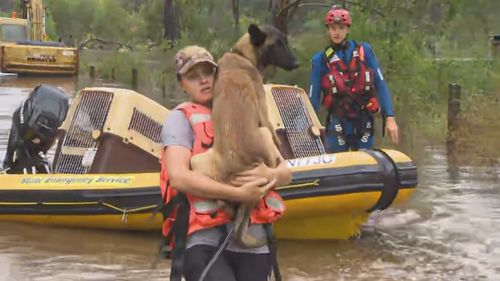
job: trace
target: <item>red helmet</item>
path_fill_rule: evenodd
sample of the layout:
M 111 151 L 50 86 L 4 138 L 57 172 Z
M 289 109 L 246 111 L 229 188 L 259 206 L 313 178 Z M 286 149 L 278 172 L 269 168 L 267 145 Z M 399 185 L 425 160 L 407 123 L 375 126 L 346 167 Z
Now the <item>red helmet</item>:
M 352 22 L 349 11 L 340 7 L 336 6 L 332 6 L 332 7 L 328 12 L 325 17 L 324 20 L 325 25 L 328 25 L 336 23 L 337 24 L 345 24 L 345 25 L 350 27 Z

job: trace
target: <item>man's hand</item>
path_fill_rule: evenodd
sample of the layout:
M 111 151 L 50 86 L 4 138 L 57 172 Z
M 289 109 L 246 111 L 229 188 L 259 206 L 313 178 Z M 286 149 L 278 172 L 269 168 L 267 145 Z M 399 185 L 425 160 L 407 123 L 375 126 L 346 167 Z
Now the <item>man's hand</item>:
M 392 142 L 392 143 L 397 144 L 399 143 L 399 138 L 398 127 L 394 116 L 390 116 L 386 118 L 385 134 L 389 136 Z

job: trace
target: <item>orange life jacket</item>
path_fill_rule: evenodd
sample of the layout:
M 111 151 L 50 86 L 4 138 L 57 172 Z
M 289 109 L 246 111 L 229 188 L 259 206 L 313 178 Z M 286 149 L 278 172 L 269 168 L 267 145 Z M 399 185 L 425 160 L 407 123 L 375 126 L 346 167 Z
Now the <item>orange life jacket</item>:
M 219 209 L 216 200 L 202 198 L 188 194 L 184 194 L 190 206 L 189 217 L 188 235 L 199 230 L 214 227 L 228 223 L 232 218 L 223 211 Z M 192 150 L 192 156 L 207 151 L 212 145 L 214 136 L 211 118 L 211 109 L 198 104 L 190 103 L 184 103 L 175 108 L 183 112 L 190 123 L 194 133 L 194 142 Z M 284 206 L 282 198 L 276 192 L 272 191 L 261 200 L 251 214 L 251 222 L 257 224 L 272 223 L 284 214 Z M 160 185 L 162 194 L 166 205 L 179 193 L 169 185 L 168 176 L 164 161 L 161 161 L 161 172 L 160 177 L 161 181 Z M 169 235 L 176 217 L 177 210 L 173 209 L 169 216 L 164 219 L 162 231 L 165 236 Z
M 321 82 L 321 86 L 324 92 L 323 105 L 329 110 L 333 110 L 333 113 L 340 117 L 347 115 L 347 117 L 354 118 L 358 115 L 360 110 L 366 110 L 373 114 L 378 112 L 380 109 L 377 99 L 375 97 L 374 75 L 372 70 L 367 66 L 364 60 L 364 47 L 360 44 L 354 49 L 351 61 L 348 66 L 336 55 L 333 48 L 329 47 L 325 50 L 324 55 L 326 60 L 325 62 L 329 70 L 322 78 Z

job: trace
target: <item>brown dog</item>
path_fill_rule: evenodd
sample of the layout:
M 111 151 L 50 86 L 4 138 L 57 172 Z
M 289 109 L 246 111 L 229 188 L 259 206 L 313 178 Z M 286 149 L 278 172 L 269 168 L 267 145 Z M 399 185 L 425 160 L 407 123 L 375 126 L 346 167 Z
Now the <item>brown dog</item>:
M 193 157 L 191 161 L 192 169 L 200 171 L 221 182 L 229 182 L 232 176 L 239 172 L 246 170 L 259 163 L 264 163 L 269 167 L 277 167 L 279 158 L 279 142 L 268 116 L 262 73 L 267 66 L 274 65 L 289 70 L 299 67 L 297 61 L 288 47 L 286 37 L 278 30 L 271 26 L 265 26 L 261 29 L 255 25 L 250 25 L 247 33 L 237 42 L 232 51 L 225 54 L 220 60 L 215 81 L 212 114 L 212 118 L 214 129 L 214 140 L 213 147 L 205 153 Z M 258 240 L 247 234 L 250 213 L 254 206 L 240 204 L 235 220 L 236 241 L 246 247 L 257 247 L 266 244 L 266 239 Z

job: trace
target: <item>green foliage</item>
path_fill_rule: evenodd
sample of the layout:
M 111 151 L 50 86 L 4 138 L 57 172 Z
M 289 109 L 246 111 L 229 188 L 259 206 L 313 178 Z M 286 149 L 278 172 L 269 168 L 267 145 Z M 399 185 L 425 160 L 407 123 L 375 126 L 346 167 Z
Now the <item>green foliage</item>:
M 145 39 L 154 42 L 160 42 L 163 38 L 163 20 L 164 0 L 148 0 L 145 4 L 140 7 L 139 13 L 137 17 L 134 18 L 137 20 L 142 20 L 142 25 L 138 32 L 142 34 L 141 39 Z
M 5 16 L 10 15 L 10 14 L 15 7 L 15 0 L 1 0 L 0 3 L 0 16 Z
M 119 0 L 99 0 L 102 9 L 96 9 L 94 18 L 91 26 L 91 30 L 96 31 L 96 36 L 110 40 L 125 40 L 135 34 L 130 29 L 130 15 L 120 4 Z
M 133 68 L 138 69 L 139 73 L 148 73 L 144 67 L 144 57 L 141 53 L 123 52 L 124 53 L 116 52 L 107 52 L 103 53 L 89 52 L 82 52 L 80 68 L 80 73 L 87 73 L 90 66 L 91 65 L 95 66 L 96 70 L 100 77 L 107 80 L 115 80 L 120 81 L 126 84 L 131 84 L 131 69 Z M 94 59 L 98 56 L 96 60 Z
M 149 36 L 143 32 L 146 28 L 143 18 L 139 17 L 137 12 L 130 12 L 125 9 L 121 0 L 46 0 L 46 4 L 49 18 L 52 18 L 55 24 L 53 29 L 65 42 L 73 44 L 75 40 L 81 42 L 88 34 L 92 34 L 107 41 L 115 41 L 117 40 L 122 42 L 135 41 L 131 39 L 137 38 L 136 43 Z
M 358 4 L 349 6 L 353 17 L 353 24 L 349 37 L 359 42 L 370 42 L 380 63 L 392 94 L 399 120 L 403 120 L 407 125 L 416 126 L 429 136 L 441 138 L 446 129 L 447 83 L 454 82 L 463 85 L 465 96 L 464 108 L 473 103 L 474 97 L 487 96 L 498 88 L 500 70 L 498 61 L 487 60 L 491 57 L 489 35 L 499 33 L 500 19 L 497 14 L 500 9 L 500 1 L 484 0 L 471 1 L 463 0 L 381 0 L 377 1 L 352 1 Z M 172 57 L 176 50 L 190 44 L 204 46 L 217 57 L 229 50 L 250 23 L 270 23 L 269 0 L 240 0 L 239 27 L 235 26 L 231 8 L 231 1 L 209 0 L 174 0 L 178 38 L 175 42 L 165 41 L 163 26 L 164 0 L 46 0 L 49 14 L 47 27 L 51 38 L 57 38 L 56 34 L 66 41 L 80 40 L 90 33 L 106 40 L 117 40 L 130 43 L 137 49 L 146 50 L 154 46 L 168 57 Z M 270 69 L 267 75 L 268 82 L 283 83 L 297 85 L 307 90 L 309 86 L 310 58 L 316 52 L 323 50 L 329 41 L 321 19 L 329 8 L 322 6 L 304 6 L 295 11 L 288 24 L 290 45 L 301 62 L 301 68 L 292 72 Z M 122 67 L 124 79 L 129 79 L 130 64 L 140 67 L 141 56 L 132 54 L 112 56 L 100 62 L 102 71 L 109 74 L 109 68 L 115 68 L 117 80 Z M 167 61 L 160 71 L 169 71 L 171 60 Z M 314 3 L 332 3 L 327 0 L 319 0 Z M 175 76 L 170 73 L 169 79 Z
M 46 0 L 45 4 L 47 8 L 49 16 L 53 19 L 55 32 L 62 40 L 70 44 L 79 39 L 83 38 L 86 33 L 93 33 L 91 27 L 94 27 L 94 21 L 96 17 L 96 13 L 100 10 L 101 0 L 87 0 L 83 1 L 67 0 Z

